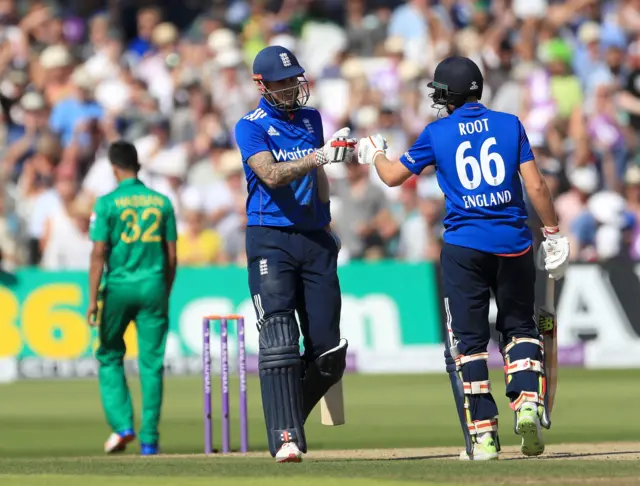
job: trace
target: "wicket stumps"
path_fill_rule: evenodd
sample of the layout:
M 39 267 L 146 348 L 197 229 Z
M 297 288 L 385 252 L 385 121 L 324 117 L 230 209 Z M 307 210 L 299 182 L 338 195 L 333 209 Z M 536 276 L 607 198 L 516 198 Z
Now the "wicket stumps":
M 210 343 L 211 321 L 220 321 L 220 335 L 221 351 L 220 355 L 221 387 L 221 408 L 222 454 L 231 452 L 230 441 L 229 373 L 228 350 L 228 321 L 235 321 L 237 327 L 239 388 L 240 392 L 240 420 L 241 452 L 248 452 L 248 426 L 245 340 L 244 317 L 237 315 L 225 315 L 221 316 L 207 316 L 203 318 L 202 326 L 203 334 L 203 375 L 204 397 L 204 444 L 205 454 L 211 454 L 213 450 L 211 388 L 211 362 Z

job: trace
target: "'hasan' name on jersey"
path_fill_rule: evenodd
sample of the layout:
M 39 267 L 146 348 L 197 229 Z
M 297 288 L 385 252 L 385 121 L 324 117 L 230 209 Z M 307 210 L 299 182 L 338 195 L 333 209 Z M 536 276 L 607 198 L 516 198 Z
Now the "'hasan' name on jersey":
M 512 196 L 509 190 L 472 195 L 463 195 L 462 198 L 466 208 L 475 207 L 484 207 L 495 206 L 508 203 L 512 200 Z M 461 136 L 470 135 L 476 133 L 485 132 L 489 132 L 489 125 L 487 117 L 479 120 L 475 120 L 471 122 L 462 123 L 458 123 L 458 126 Z

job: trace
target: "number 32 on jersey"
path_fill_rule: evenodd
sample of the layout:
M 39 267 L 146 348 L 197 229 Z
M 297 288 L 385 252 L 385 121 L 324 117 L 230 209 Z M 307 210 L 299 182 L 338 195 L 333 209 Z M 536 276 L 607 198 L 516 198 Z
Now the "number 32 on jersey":
M 125 243 L 130 244 L 139 240 L 144 243 L 157 242 L 161 241 L 159 230 L 162 220 L 162 214 L 159 208 L 149 207 L 143 210 L 140 219 L 136 210 L 129 208 L 125 209 L 120 215 L 120 220 L 125 221 L 126 228 L 121 234 L 121 240 Z M 149 224 L 142 224 L 140 222 Z
M 461 143 L 456 150 L 456 166 L 458 177 L 462 186 L 469 191 L 477 191 L 483 179 L 491 187 L 501 186 L 505 179 L 505 162 L 499 153 L 489 151 L 497 143 L 495 137 L 490 137 L 483 142 L 480 148 L 479 160 L 470 155 L 466 155 L 467 151 L 472 148 L 471 142 L 467 140 Z M 511 193 L 507 190 L 502 191 L 486 192 L 461 196 L 466 208 L 496 206 L 511 201 Z

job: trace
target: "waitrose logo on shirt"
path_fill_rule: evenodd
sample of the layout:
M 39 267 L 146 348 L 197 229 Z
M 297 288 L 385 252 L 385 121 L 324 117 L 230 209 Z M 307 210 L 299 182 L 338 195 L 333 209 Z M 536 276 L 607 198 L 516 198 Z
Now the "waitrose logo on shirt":
M 280 148 L 277 152 L 274 148 L 272 151 L 274 158 L 278 161 L 290 161 L 302 158 L 307 155 L 313 153 L 316 149 L 311 148 L 309 149 L 301 149 L 297 148 L 291 151 L 287 151 Z

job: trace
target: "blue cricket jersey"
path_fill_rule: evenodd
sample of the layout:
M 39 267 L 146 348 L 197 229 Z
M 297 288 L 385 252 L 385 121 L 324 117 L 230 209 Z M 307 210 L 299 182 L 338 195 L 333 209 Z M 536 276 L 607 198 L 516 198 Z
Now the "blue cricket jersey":
M 516 116 L 490 110 L 480 103 L 466 103 L 451 114 L 428 125 L 420 135 L 412 147 L 400 157 L 400 162 L 416 175 L 420 174 L 427 166 L 435 164 L 437 179 L 446 199 L 446 208 L 444 242 L 496 254 L 516 254 L 525 251 L 532 243 L 532 235 L 527 225 L 527 214 L 519 172 L 519 165 L 534 159 L 524 127 Z
M 317 168 L 305 175 L 287 186 L 272 189 L 266 186 L 253 171 L 247 162 L 250 157 L 260 152 L 270 152 L 278 163 L 285 163 L 304 157 L 324 145 L 323 128 L 319 112 L 312 108 L 304 107 L 291 114 L 273 108 L 262 99 L 257 109 L 250 112 L 236 124 L 235 133 L 237 144 L 241 152 L 248 191 L 247 209 L 248 226 L 264 226 L 291 227 L 302 230 L 313 230 L 325 228 L 330 222 L 330 214 L 329 203 L 320 202 L 317 184 Z

